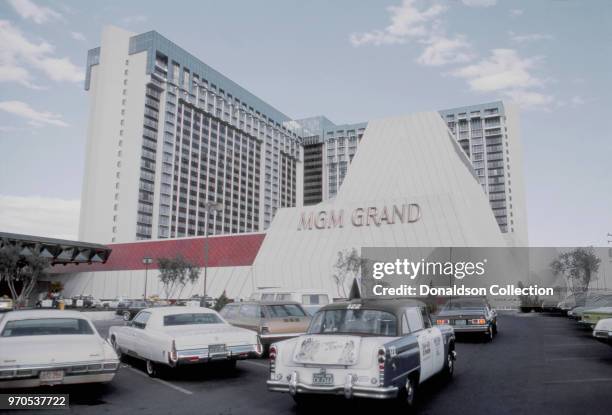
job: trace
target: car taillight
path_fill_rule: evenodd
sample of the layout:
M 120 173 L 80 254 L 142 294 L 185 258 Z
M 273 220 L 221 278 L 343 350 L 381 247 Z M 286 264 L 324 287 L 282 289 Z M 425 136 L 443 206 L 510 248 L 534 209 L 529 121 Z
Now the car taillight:
M 275 365 L 277 354 L 277 350 L 276 346 L 272 345 L 269 349 L 270 374 L 272 379 L 275 372 Z
M 378 359 L 379 367 L 380 369 L 384 369 L 385 359 L 386 361 L 386 355 L 385 357 L 386 352 L 384 348 L 382 348 L 378 350 Z
M 379 378 L 379 386 L 383 386 L 384 384 L 384 373 L 386 357 L 386 352 L 385 348 L 380 348 L 378 351 L 377 360 L 378 358 Z
M 476 325 L 484 325 L 486 324 L 486 320 L 481 318 L 482 319 L 474 319 L 470 320 L 471 324 Z
M 178 354 L 176 348 L 175 340 L 173 340 L 169 357 L 171 362 L 177 362 L 178 358 Z
M 436 322 L 437 325 L 447 325 L 449 324 L 449 320 L 445 319 L 437 319 Z

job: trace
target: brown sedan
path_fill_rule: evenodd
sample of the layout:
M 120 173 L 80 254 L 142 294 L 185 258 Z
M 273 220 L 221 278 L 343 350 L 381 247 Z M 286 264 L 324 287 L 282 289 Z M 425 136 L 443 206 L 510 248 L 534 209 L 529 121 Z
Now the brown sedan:
M 220 312 L 224 319 L 233 325 L 255 331 L 259 334 L 262 343 L 266 348 L 274 342 L 298 336 L 304 333 L 307 329 L 310 323 L 310 317 L 304 310 L 300 304 L 296 302 L 284 301 L 245 301 L 247 302 L 231 303 L 226 305 Z

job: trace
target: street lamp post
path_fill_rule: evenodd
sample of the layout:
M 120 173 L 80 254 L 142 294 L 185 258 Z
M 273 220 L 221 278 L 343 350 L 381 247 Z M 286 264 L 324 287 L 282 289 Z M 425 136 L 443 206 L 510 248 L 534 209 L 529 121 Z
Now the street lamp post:
M 148 267 L 153 261 L 154 260 L 150 257 L 147 256 L 142 259 L 142 262 L 145 266 L 145 272 L 144 291 L 144 300 L 146 300 L 147 296 L 147 291 L 148 271 Z
M 218 202 L 204 202 L 205 214 L 205 227 L 204 238 L 205 236 L 204 245 L 204 274 L 203 297 L 204 305 L 206 305 L 207 289 L 207 272 L 209 257 L 209 243 L 208 239 L 209 215 L 213 213 L 217 213 L 223 211 L 223 205 Z

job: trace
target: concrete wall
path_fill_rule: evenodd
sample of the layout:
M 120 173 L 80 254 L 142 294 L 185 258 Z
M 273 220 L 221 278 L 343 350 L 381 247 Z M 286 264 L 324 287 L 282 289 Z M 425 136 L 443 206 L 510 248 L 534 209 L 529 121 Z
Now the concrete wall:
M 97 298 L 109 299 L 121 297 L 128 298 L 140 298 L 144 295 L 145 279 L 145 270 L 133 270 L 129 271 L 112 271 L 84 272 L 54 275 L 48 279 L 52 280 L 60 280 L 64 285 L 64 296 L 68 297 L 76 295 L 92 295 Z M 224 290 L 230 298 L 246 298 L 253 292 L 253 275 L 249 266 L 241 267 L 224 267 L 208 268 L 207 287 L 207 294 L 217 298 Z M 158 295 L 162 298 L 166 297 L 163 287 L 159 280 L 159 271 L 150 269 L 147 273 L 147 296 Z M 204 292 L 204 271 L 202 268 L 199 280 L 194 284 L 187 284 L 180 294 L 180 298 L 187 298 Z M 170 294 L 170 298 L 179 298 L 179 289 Z

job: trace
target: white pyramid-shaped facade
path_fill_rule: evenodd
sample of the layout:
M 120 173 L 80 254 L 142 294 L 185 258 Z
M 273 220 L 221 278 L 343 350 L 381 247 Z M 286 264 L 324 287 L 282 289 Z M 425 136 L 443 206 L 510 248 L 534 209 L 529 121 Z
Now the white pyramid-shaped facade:
M 438 113 L 427 112 L 406 116 L 370 121 L 342 186 L 336 198 L 313 206 L 281 209 L 277 213 L 254 263 L 253 275 L 255 287 L 323 288 L 332 293 L 337 290 L 332 275 L 338 252 L 352 248 L 379 247 L 506 246 L 485 194 L 473 173 L 467 158 L 452 136 Z

